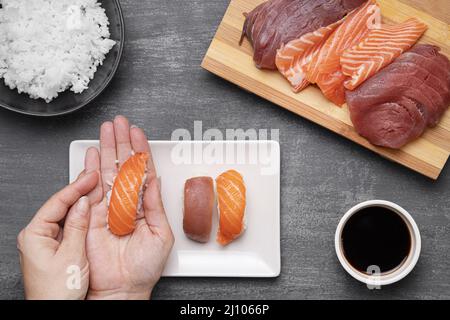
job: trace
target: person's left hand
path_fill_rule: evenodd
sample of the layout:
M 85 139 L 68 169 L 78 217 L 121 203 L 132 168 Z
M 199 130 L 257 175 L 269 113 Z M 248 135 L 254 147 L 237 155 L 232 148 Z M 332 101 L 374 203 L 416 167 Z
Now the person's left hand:
M 51 197 L 37 213 L 27 227 L 18 234 L 18 246 L 25 290 L 25 299 L 31 299 L 48 300 L 85 299 L 89 283 L 89 266 L 86 253 L 86 240 L 89 224 L 90 205 L 87 195 L 94 189 L 99 179 L 99 173 L 94 171 L 87 174 L 83 173 L 76 181 Z

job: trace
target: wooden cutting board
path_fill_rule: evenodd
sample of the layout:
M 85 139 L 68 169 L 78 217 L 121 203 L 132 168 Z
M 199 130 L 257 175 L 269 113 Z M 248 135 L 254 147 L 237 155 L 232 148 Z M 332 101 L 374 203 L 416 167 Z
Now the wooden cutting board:
M 401 164 L 433 179 L 437 179 L 450 155 L 450 111 L 447 112 L 437 127 L 432 129 L 428 129 L 422 137 L 399 150 L 376 147 L 357 134 L 352 125 L 347 107 L 339 108 L 324 98 L 319 89 L 313 85 L 298 94 L 293 93 L 287 81 L 277 71 L 263 71 L 256 68 L 252 60 L 253 51 L 247 38 L 240 47 L 239 41 L 244 20 L 243 12 L 249 12 L 264 0 L 232 0 L 202 63 L 202 67 L 219 76 L 251 92 L 316 123 L 329 129 L 375 152 L 384 157 Z M 449 24 L 413 7 L 396 0 L 378 0 L 382 10 L 385 21 L 400 22 L 410 17 L 416 17 L 428 24 L 429 29 L 420 42 L 435 44 L 442 48 L 442 52 L 450 58 Z

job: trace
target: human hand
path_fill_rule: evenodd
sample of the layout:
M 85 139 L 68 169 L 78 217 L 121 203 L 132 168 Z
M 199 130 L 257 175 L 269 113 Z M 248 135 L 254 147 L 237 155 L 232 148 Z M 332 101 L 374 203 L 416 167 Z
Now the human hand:
M 26 299 L 55 299 L 59 300 L 74 299 L 85 299 L 89 283 L 89 266 L 86 254 L 86 238 L 88 230 L 90 209 L 87 194 L 93 190 L 99 180 L 99 175 L 95 170 L 87 174 L 83 173 L 76 181 L 51 197 L 36 214 L 28 226 L 19 233 L 18 240 L 18 248 L 20 255 L 20 261 L 24 282 Z
M 100 155 L 96 148 L 89 149 L 86 156 L 85 165 L 86 172 L 101 171 L 101 180 L 94 192 L 90 193 L 89 199 L 92 207 L 91 218 L 87 240 L 87 253 L 90 264 L 90 288 L 88 294 L 88 299 L 149 299 L 153 288 L 161 276 L 169 254 L 173 245 L 174 239 L 171 229 L 167 220 L 161 198 L 158 180 L 147 139 L 143 131 L 137 127 L 130 128 L 127 118 L 119 116 L 113 122 L 107 122 L 102 125 L 100 132 Z M 112 182 L 117 173 L 116 158 L 120 166 L 131 156 L 132 152 L 146 152 L 150 154 L 147 176 L 147 186 L 144 194 L 143 215 L 138 216 L 135 230 L 129 235 L 120 238 L 109 231 L 107 225 L 107 205 L 106 194 L 110 191 Z

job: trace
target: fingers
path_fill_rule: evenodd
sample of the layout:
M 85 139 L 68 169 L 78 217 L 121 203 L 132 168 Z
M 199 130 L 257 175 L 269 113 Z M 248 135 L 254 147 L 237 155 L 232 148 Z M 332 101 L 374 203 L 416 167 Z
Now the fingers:
M 116 142 L 115 137 L 114 126 L 112 122 L 106 122 L 101 126 L 100 133 L 100 145 L 101 177 L 102 181 L 103 193 L 105 195 L 108 193 L 112 186 L 113 180 L 116 175 L 117 171 L 116 156 Z
M 76 180 L 77 180 L 86 175 L 86 170 L 84 170 L 77 176 Z
M 172 232 L 166 216 L 164 208 L 161 197 L 158 179 L 155 177 L 150 180 L 146 190 L 144 194 L 144 211 L 145 219 L 152 232 L 159 234 L 162 238 L 167 238 L 172 236 Z
M 65 221 L 64 230 L 61 243 L 63 247 L 69 247 L 72 252 L 76 252 L 85 253 L 85 246 L 86 238 L 89 227 L 89 222 L 90 208 L 89 199 L 86 195 L 80 198 L 70 210 Z
M 133 127 L 130 129 L 131 141 L 132 147 L 135 152 L 150 152 L 150 148 L 148 142 L 148 140 L 143 130 L 135 126 L 131 126 Z
M 90 215 L 89 228 L 105 227 L 106 223 L 106 210 L 103 210 L 103 192 L 102 179 L 99 179 L 98 183 L 95 189 L 88 194 L 89 201 L 91 206 L 91 211 Z M 89 148 L 86 154 L 85 161 L 85 171 L 90 172 L 95 171 L 99 171 L 101 166 L 100 161 L 100 154 L 96 148 Z
M 100 156 L 98 150 L 95 148 L 89 148 L 86 153 L 85 160 L 85 173 L 96 172 L 100 172 Z M 103 199 L 102 179 L 99 178 L 96 187 L 88 195 L 89 200 L 91 205 L 98 203 Z
M 51 197 L 37 213 L 33 219 L 34 222 L 56 223 L 62 220 L 67 214 L 69 208 L 83 196 L 92 191 L 96 186 L 99 178 L 97 172 L 92 172 L 86 174 Z
M 132 127 L 130 131 L 132 148 L 136 152 L 146 152 L 150 155 L 147 167 L 148 169 L 148 177 L 147 181 L 157 177 L 157 175 L 152 155 L 151 150 L 149 146 L 148 140 L 143 130 L 136 127 Z
M 90 173 L 88 172 L 99 171 L 100 169 L 100 156 L 98 150 L 94 147 L 92 147 L 87 150 L 85 158 L 85 172 Z
M 106 199 L 105 198 L 102 202 L 97 205 L 93 206 L 91 209 L 89 228 L 92 229 L 97 229 L 106 228 L 107 226 L 107 220 L 108 208 L 106 203 Z
M 130 138 L 130 128 L 128 120 L 122 116 L 117 116 L 114 121 L 114 128 L 116 143 L 116 147 L 117 157 L 119 161 L 119 167 L 131 156 L 132 152 L 132 148 Z

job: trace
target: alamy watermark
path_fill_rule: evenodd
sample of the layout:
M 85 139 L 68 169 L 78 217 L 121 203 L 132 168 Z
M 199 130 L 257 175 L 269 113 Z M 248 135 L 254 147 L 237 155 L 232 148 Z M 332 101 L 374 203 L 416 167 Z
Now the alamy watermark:
M 67 278 L 66 283 L 66 287 L 70 290 L 80 290 L 81 288 L 81 270 L 79 266 L 77 265 L 71 265 L 67 268 L 66 272 L 69 276 Z
M 377 289 L 377 290 L 381 289 L 381 270 L 379 266 L 375 265 L 370 265 L 367 269 L 367 274 L 370 275 L 372 281 L 370 282 L 372 283 L 367 283 L 367 287 L 370 291 L 371 290 Z
M 376 29 L 380 29 L 382 24 L 382 19 L 381 10 L 379 6 L 375 5 L 370 5 L 367 11 L 370 16 L 368 20 L 367 21 L 367 28 L 370 30 Z
M 173 131 L 171 138 L 172 141 L 179 141 L 172 150 L 171 155 L 172 162 L 177 165 L 256 165 L 260 166 L 262 175 L 273 175 L 279 173 L 279 148 L 278 143 L 280 135 L 279 129 L 226 129 L 222 131 L 216 128 L 211 128 L 204 131 L 202 121 L 194 121 L 194 129 L 193 134 L 187 129 L 180 128 Z M 194 140 L 199 143 L 186 143 Z M 264 141 L 268 143 L 257 143 Z

